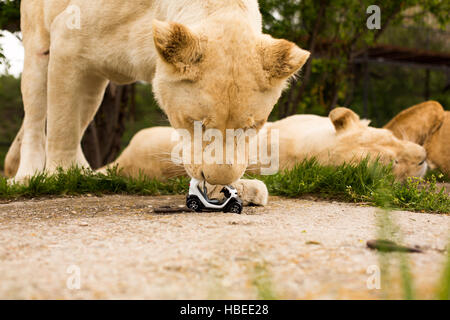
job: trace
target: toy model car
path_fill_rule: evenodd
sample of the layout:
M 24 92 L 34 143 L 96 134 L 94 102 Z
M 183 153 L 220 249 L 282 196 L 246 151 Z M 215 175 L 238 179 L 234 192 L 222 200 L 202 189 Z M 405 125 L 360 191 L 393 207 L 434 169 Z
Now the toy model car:
M 223 200 L 211 199 L 208 198 L 205 183 L 203 186 L 203 191 L 201 187 L 200 188 L 201 181 L 197 180 L 193 178 L 190 183 L 189 192 L 186 201 L 186 206 L 190 209 L 197 212 L 208 211 L 218 211 L 229 212 L 239 214 L 242 212 L 243 205 L 237 193 L 237 190 L 231 186 L 224 187 L 221 191 L 225 197 Z

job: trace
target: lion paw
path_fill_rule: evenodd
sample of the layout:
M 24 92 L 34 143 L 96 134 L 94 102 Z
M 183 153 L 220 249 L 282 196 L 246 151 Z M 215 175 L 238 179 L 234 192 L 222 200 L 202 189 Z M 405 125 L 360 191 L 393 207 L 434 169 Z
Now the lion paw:
M 258 180 L 241 179 L 231 185 L 237 190 L 237 192 L 245 207 L 246 206 L 252 205 L 259 206 L 263 206 L 267 205 L 268 199 L 269 194 L 266 185 L 262 182 Z M 216 185 L 211 185 L 206 183 L 207 190 L 207 194 L 210 199 L 218 199 L 220 200 L 224 198 L 224 196 L 221 192 L 224 186 Z
M 261 206 L 265 206 L 268 202 L 268 198 L 269 194 L 266 185 L 262 181 L 256 180 L 242 179 L 233 184 L 237 191 L 239 196 L 243 202 L 245 206 L 252 205 Z

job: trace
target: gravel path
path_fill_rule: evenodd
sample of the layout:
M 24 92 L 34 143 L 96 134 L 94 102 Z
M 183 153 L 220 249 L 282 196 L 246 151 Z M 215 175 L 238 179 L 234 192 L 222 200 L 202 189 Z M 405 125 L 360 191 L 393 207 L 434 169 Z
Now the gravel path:
M 252 299 L 261 297 L 286 299 L 347 298 L 383 298 L 385 290 L 369 290 L 366 284 L 368 267 L 378 264 L 378 254 L 366 248 L 366 241 L 376 238 L 376 208 L 350 204 L 271 198 L 269 206 L 262 208 L 245 208 L 242 215 L 218 213 L 201 213 L 153 214 L 152 208 L 164 205 L 183 205 L 185 197 L 154 197 L 106 196 L 35 200 L 0 204 L 0 298 L 39 299 L 86 299 L 134 298 L 167 299 Z M 401 227 L 405 244 L 425 248 L 425 253 L 409 254 L 418 292 L 423 298 L 430 298 L 441 273 L 445 257 L 444 251 L 449 240 L 450 216 L 405 212 L 396 212 L 391 215 Z M 393 274 L 391 297 L 399 297 L 396 287 L 397 277 Z

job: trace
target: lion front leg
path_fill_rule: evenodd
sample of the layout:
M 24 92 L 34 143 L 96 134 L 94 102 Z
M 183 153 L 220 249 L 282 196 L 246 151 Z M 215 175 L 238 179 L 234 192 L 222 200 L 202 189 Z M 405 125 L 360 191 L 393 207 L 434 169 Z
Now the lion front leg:
M 36 173 L 42 171 L 45 166 L 45 126 L 47 110 L 47 80 L 48 56 L 45 51 L 48 46 L 46 36 L 35 33 L 29 34 L 27 33 L 24 37 L 25 54 L 24 67 L 21 86 L 25 114 L 23 124 L 23 131 L 19 140 L 15 140 L 8 158 L 6 164 L 11 167 L 16 182 L 24 182 Z M 14 169 L 15 164 L 10 161 L 19 161 L 17 172 Z
M 79 66 L 84 66 L 84 61 L 72 61 L 69 68 L 64 62 L 67 58 L 63 59 L 56 54 L 51 56 L 49 67 L 48 96 L 46 168 L 50 173 L 55 171 L 59 167 L 66 169 L 72 166 L 76 165 L 84 167 L 90 167 L 85 159 L 80 146 L 81 139 L 88 125 L 93 118 L 101 102 L 108 81 L 95 75 L 80 70 Z

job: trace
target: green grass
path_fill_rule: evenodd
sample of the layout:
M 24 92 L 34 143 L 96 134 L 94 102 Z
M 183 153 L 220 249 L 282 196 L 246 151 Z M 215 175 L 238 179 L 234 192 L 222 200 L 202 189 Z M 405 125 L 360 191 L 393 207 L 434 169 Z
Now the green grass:
M 377 161 L 371 161 L 367 159 L 357 164 L 345 164 L 338 166 L 321 166 L 313 159 L 301 162 L 292 170 L 281 172 L 272 176 L 252 176 L 265 182 L 271 194 L 293 198 L 297 198 L 308 195 L 337 200 L 365 203 L 380 207 L 396 208 L 417 211 L 444 213 L 450 213 L 450 197 L 443 189 L 438 190 L 434 174 L 429 179 L 409 179 L 404 184 L 395 181 L 391 168 L 382 165 Z M 106 174 L 96 173 L 88 169 L 73 168 L 64 173 L 61 169 L 55 175 L 39 174 L 31 178 L 28 185 L 9 184 L 5 178 L 0 178 L 0 199 L 6 200 L 18 198 L 32 198 L 50 196 L 92 194 L 120 194 L 153 195 L 187 194 L 189 182 L 187 178 L 178 178 L 169 180 L 165 182 L 147 178 L 143 175 L 138 178 L 123 178 L 116 169 L 111 170 Z
M 271 176 L 263 176 L 257 178 L 264 181 L 268 187 L 271 194 L 276 195 L 290 197 L 297 197 L 302 195 L 313 194 L 325 197 L 338 198 L 347 201 L 367 201 L 373 198 L 372 193 L 388 184 L 394 183 L 394 178 L 389 167 L 385 167 L 378 162 L 371 162 L 367 159 L 355 165 L 351 164 L 345 164 L 338 166 L 323 166 L 318 164 L 316 160 L 312 159 L 299 163 L 291 170 L 287 170 Z
M 437 299 L 442 300 L 450 300 L 450 245 L 448 248 L 446 265 L 442 274 L 437 294 Z
M 265 262 L 258 262 L 253 267 L 253 274 L 252 285 L 256 288 L 258 299 L 263 300 L 276 300 L 277 296 L 274 290 L 272 281 L 272 277 L 268 267 Z
M 65 172 L 59 170 L 55 175 L 48 175 L 44 173 L 38 174 L 32 177 L 27 185 L 17 184 L 9 184 L 5 178 L 0 178 L 0 199 L 31 198 L 50 196 L 92 194 L 124 194 L 145 195 L 149 196 L 156 195 L 183 194 L 188 192 L 188 179 L 182 177 L 163 182 L 154 179 L 150 179 L 142 175 L 138 178 L 130 178 L 122 177 L 116 169 L 109 170 L 107 174 L 96 173 L 89 169 L 73 168 Z
M 257 178 L 265 182 L 271 194 L 294 198 L 309 194 L 318 196 L 346 201 L 359 202 L 366 202 L 375 206 L 404 209 L 415 211 L 421 211 L 443 213 L 450 213 L 450 198 L 443 188 L 438 190 L 436 178 L 434 175 L 426 179 L 411 178 L 403 183 L 395 181 L 391 168 L 383 165 L 376 161 L 364 160 L 357 164 L 345 164 L 338 166 L 321 166 L 313 159 L 301 162 L 292 170 L 282 172 L 272 176 L 263 176 Z
M 392 192 L 391 196 L 388 200 L 392 208 L 402 208 L 415 211 L 450 213 L 450 196 L 446 193 L 444 188 L 438 189 L 435 176 L 427 179 L 409 178 L 405 184 L 395 183 L 392 186 Z
M 438 182 L 450 183 L 450 176 L 441 172 L 440 170 L 429 170 L 426 175 L 425 177 L 426 179 L 430 179 L 434 176 L 435 176 Z

